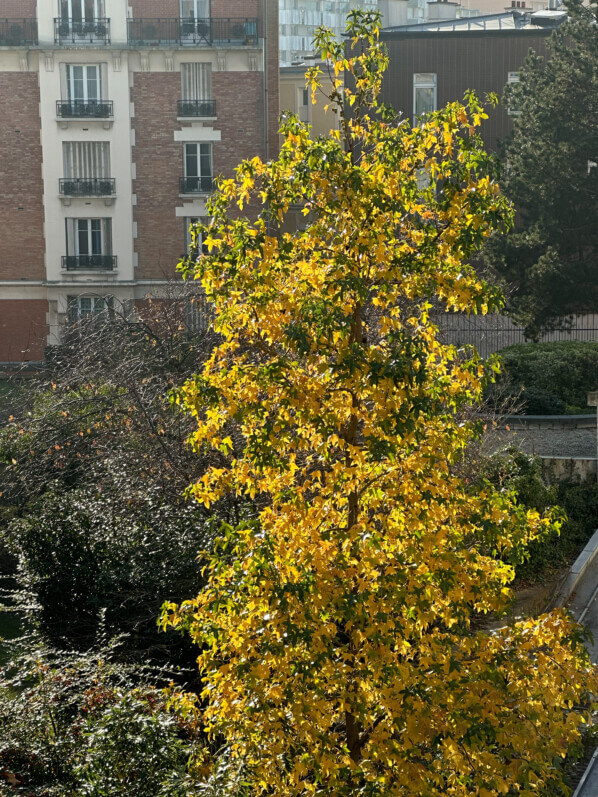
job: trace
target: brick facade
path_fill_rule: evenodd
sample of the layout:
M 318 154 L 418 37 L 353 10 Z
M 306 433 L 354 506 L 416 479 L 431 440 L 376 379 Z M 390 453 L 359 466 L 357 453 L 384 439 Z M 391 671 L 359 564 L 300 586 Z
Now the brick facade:
M 137 278 L 173 278 L 177 261 L 184 251 L 184 221 L 174 216 L 174 208 L 182 204 L 179 198 L 179 178 L 183 173 L 182 144 L 174 141 L 173 130 L 179 126 L 176 120 L 176 101 L 180 97 L 181 83 L 180 73 L 136 73 L 131 94 L 135 110 L 134 126 L 135 130 L 135 146 L 132 152 L 137 174 L 132 188 L 137 197 L 135 216 L 137 224 L 137 238 L 134 245 L 138 256 Z
M 0 363 L 17 363 L 42 360 L 48 332 L 47 320 L 48 302 L 44 300 L 0 300 Z
M 39 94 L 38 78 L 36 73 L 0 72 L 0 96 L 5 97 L 0 138 L 0 248 L 0 279 L 22 279 L 25 273 L 28 279 L 38 280 L 45 278 L 43 229 L 44 217 L 42 200 L 43 188 L 41 168 L 42 154 L 40 141 Z
M 179 18 L 180 6 L 179 0 L 130 0 L 129 4 L 132 11 L 132 17 L 143 18 Z
M 22 18 L 32 19 L 36 17 L 36 0 L 0 0 L 0 18 L 15 18 L 13 19 Z

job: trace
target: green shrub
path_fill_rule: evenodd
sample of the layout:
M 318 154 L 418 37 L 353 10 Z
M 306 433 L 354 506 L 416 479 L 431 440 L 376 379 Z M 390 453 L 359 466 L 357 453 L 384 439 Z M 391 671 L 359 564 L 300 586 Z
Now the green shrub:
M 211 546 L 211 523 L 198 506 L 181 500 L 176 505 L 165 501 L 157 487 L 137 488 L 122 474 L 111 484 L 105 481 L 101 487 L 49 493 L 30 505 L 26 515 L 9 523 L 0 535 L 17 559 L 17 598 L 33 623 L 51 644 L 84 650 L 92 645 L 102 622 L 108 635 L 127 633 L 129 652 L 134 657 L 185 664 L 196 658 L 190 645 L 178 635 L 167 637 L 158 632 L 156 621 L 162 602 L 170 596 L 176 600 L 191 596 L 201 582 L 201 569 L 197 559 L 198 552 Z M 183 656 L 183 661 L 173 660 L 172 656 Z
M 523 403 L 523 411 L 527 414 L 591 414 L 587 404 L 587 392 L 598 389 L 598 342 L 583 342 L 568 341 L 562 342 L 520 344 L 505 348 L 500 353 L 502 360 L 501 374 L 496 384 L 490 390 L 490 394 L 500 391 L 519 397 Z
M 203 750 L 196 715 L 181 717 L 168 708 L 167 695 L 159 688 L 165 678 L 159 672 L 115 663 L 120 656 L 116 643 L 80 654 L 65 652 L 38 643 L 34 637 L 20 641 L 11 664 L 0 669 L 0 793 L 21 794 L 31 797 L 116 797 L 121 794 L 139 797 L 181 797 L 194 792 L 197 782 L 187 768 L 192 755 Z
M 514 562 L 518 579 L 529 581 L 541 580 L 555 570 L 570 564 L 581 551 L 598 526 L 598 483 L 592 480 L 584 483 L 564 482 L 549 487 L 542 481 L 540 460 L 524 453 L 515 448 L 509 448 L 488 458 L 485 462 L 480 475 L 502 489 L 515 491 L 518 496 L 518 502 L 527 508 L 536 510 L 543 514 L 550 512 L 561 517 L 560 535 L 556 530 L 552 531 L 543 539 L 532 543 L 529 547 L 527 556 L 524 561 Z

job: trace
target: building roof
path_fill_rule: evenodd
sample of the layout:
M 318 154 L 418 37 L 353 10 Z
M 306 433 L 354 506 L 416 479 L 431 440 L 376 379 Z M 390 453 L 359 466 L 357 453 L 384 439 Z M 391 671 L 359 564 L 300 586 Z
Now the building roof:
M 513 31 L 517 30 L 538 31 L 557 27 L 565 20 L 567 15 L 565 11 L 557 10 L 553 11 L 548 10 L 529 13 L 518 10 L 513 10 L 500 13 L 488 15 L 445 20 L 409 25 L 396 26 L 384 28 L 381 32 L 381 36 L 396 34 L 410 34 L 454 32 L 475 33 L 489 31 Z

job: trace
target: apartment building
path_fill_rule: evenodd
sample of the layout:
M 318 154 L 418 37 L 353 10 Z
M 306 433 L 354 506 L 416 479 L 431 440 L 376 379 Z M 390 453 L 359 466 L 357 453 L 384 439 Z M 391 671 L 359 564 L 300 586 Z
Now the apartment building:
M 175 274 L 175 267 L 188 242 L 188 224 L 206 216 L 206 203 L 217 174 L 229 175 L 243 157 L 271 157 L 278 147 L 278 8 L 275 0 L 0 0 L 0 92 L 4 109 L 0 147 L 0 365 L 42 360 L 45 346 L 58 343 L 64 322 L 101 310 L 116 302 L 132 305 L 160 292 Z
M 280 16 L 280 66 L 296 65 L 316 55 L 313 46 L 313 40 L 316 29 L 321 26 L 332 29 L 338 38 L 345 32 L 347 15 L 352 9 L 360 8 L 370 11 L 378 9 L 378 0 L 279 0 Z

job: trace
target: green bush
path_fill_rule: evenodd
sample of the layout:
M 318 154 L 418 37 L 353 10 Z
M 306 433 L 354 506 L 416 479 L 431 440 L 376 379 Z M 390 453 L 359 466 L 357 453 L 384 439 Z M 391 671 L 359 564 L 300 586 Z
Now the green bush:
M 177 601 L 193 594 L 201 580 L 201 569 L 197 559 L 198 553 L 212 544 L 211 523 L 197 505 L 180 500 L 178 504 L 166 502 L 157 487 L 136 488 L 124 474 L 111 483 L 104 481 L 100 487 L 49 493 L 30 505 L 25 516 L 11 521 L 0 533 L 0 542 L 4 541 L 17 559 L 17 597 L 35 627 L 54 645 L 74 647 L 82 651 L 94 643 L 101 623 L 109 635 L 127 633 L 129 653 L 137 658 L 188 664 L 196 658 L 190 645 L 177 634 L 170 638 L 158 632 L 156 621 L 162 602 L 170 596 Z M 183 656 L 183 661 L 176 661 L 172 656 Z
M 505 348 L 500 353 L 502 360 L 501 374 L 496 383 L 490 390 L 490 394 L 500 392 L 520 397 L 525 414 L 591 414 L 587 404 L 587 392 L 598 389 L 598 342 L 582 342 L 569 341 L 561 342 L 519 344 Z
M 117 663 L 114 659 L 121 658 L 115 643 L 81 654 L 60 651 L 31 639 L 21 639 L 11 664 L 0 669 L 0 794 L 22 794 L 28 797 L 116 797 L 121 794 L 142 797 L 181 797 L 194 792 L 198 784 L 188 766 L 193 756 L 202 750 L 196 714 L 184 717 L 169 709 L 167 695 L 158 687 L 164 683 L 164 674 Z
M 598 483 L 594 480 L 583 483 L 563 482 L 549 487 L 542 481 L 540 460 L 513 448 L 509 448 L 487 459 L 480 475 L 501 489 L 515 491 L 518 496 L 518 502 L 527 508 L 536 510 L 543 514 L 550 512 L 561 519 L 560 535 L 556 530 L 552 531 L 543 539 L 530 544 L 525 561 L 514 562 L 518 579 L 529 581 L 540 580 L 553 571 L 571 563 L 583 548 L 598 526 Z

